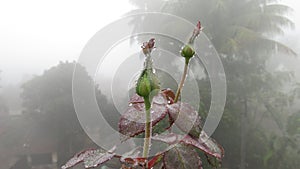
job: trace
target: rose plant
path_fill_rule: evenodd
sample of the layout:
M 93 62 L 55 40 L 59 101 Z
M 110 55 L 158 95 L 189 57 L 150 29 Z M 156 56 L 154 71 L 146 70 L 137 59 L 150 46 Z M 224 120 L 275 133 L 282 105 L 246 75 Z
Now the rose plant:
M 120 156 L 115 153 L 117 146 L 107 151 L 99 149 L 93 149 L 85 150 L 77 154 L 60 168 L 65 169 L 75 166 L 80 163 L 84 163 L 84 168 L 91 168 L 103 165 L 108 161 L 113 160 L 118 162 L 121 169 L 132 169 L 136 168 L 145 169 L 150 169 L 154 168 L 161 169 L 193 169 L 197 168 L 202 169 L 202 161 L 199 156 L 199 152 L 203 152 L 210 164 L 214 165 L 211 159 L 216 159 L 220 163 L 224 155 L 224 150 L 216 141 L 206 135 L 202 129 L 201 118 L 198 113 L 189 103 L 181 102 L 179 98 L 186 78 L 190 61 L 196 53 L 193 47 L 194 41 L 201 32 L 201 24 L 199 21 L 187 44 L 182 47 L 181 54 L 185 60 L 183 75 L 177 90 L 175 94 L 171 89 L 161 89 L 159 80 L 154 70 L 151 53 L 154 48 L 155 41 L 154 37 L 142 45 L 142 51 L 145 56 L 144 68 L 136 83 L 136 92 L 129 101 L 129 105 L 127 109 L 122 115 L 119 121 L 119 132 L 126 137 L 123 141 L 129 138 L 136 137 L 142 135 L 144 136 L 144 143 L 142 153 L 138 148 Z M 168 148 L 163 152 L 158 152 L 153 156 L 149 156 L 152 141 L 159 142 L 166 144 Z M 174 125 L 182 131 L 188 134 L 183 135 L 172 132 L 172 128 Z M 159 127 L 166 132 L 160 133 L 153 133 L 153 127 Z M 158 125 L 163 121 L 167 121 L 167 125 Z

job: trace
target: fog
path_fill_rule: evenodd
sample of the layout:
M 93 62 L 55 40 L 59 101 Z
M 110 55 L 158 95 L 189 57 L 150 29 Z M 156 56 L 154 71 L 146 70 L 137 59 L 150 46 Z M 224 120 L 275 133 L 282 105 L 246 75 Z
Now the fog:
M 16 0 L 14 1 L 1 2 L 0 45 L 0 52 L 1 84 L 17 84 L 28 79 L 34 74 L 41 74 L 45 69 L 55 65 L 60 61 L 70 61 L 77 60 L 83 48 L 90 38 L 98 31 L 106 25 L 120 18 L 135 7 L 130 2 L 116 0 L 103 3 L 96 1 L 85 2 L 81 1 L 69 1 L 59 2 L 61 1 L 41 2 L 32 0 L 25 2 Z M 290 0 L 281 0 L 280 4 L 286 4 L 294 9 L 287 15 L 295 24 L 295 29 L 285 29 L 285 34 L 275 38 L 294 49 L 298 53 L 300 53 L 299 40 L 300 29 L 298 25 L 300 24 L 300 5 L 298 1 Z M 299 62 L 299 58 L 293 59 L 285 58 L 295 64 Z
M 221 169 L 245 169 L 264 168 L 293 169 L 300 165 L 300 105 L 300 1 L 292 0 L 273 1 L 269 0 L 214 0 L 210 1 L 200 0 L 177 1 L 173 0 L 128 0 L 93 1 L 71 0 L 63 1 L 13 0 L 0 2 L 0 169 L 58 169 L 74 154 L 86 148 L 97 148 L 97 138 L 103 138 L 101 127 L 95 118 L 92 110 L 87 111 L 85 117 L 89 123 L 82 127 L 74 108 L 74 95 L 72 98 L 72 79 L 75 67 L 78 75 L 79 96 L 88 93 L 86 86 L 93 86 L 95 99 L 79 100 L 89 108 L 91 102 L 96 102 L 101 112 L 113 129 L 118 130 L 118 122 L 120 117 L 126 110 L 130 98 L 135 91 L 135 84 L 143 66 L 144 57 L 139 47 L 151 36 L 135 36 L 136 32 L 147 30 L 154 21 L 146 17 L 138 18 L 126 25 L 134 37 L 122 39 L 108 50 L 102 64 L 94 63 L 98 71 L 92 75 L 84 61 L 76 64 L 86 45 L 92 42 L 96 34 L 111 23 L 125 16 L 142 12 L 162 12 L 181 17 L 194 24 L 199 19 L 203 25 L 203 32 L 200 36 L 203 52 L 202 58 L 213 46 L 223 64 L 227 82 L 227 96 L 223 116 L 217 129 L 212 136 L 226 150 Z M 181 49 L 182 42 L 172 41 L 157 34 L 154 64 L 158 69 L 157 73 L 160 78 L 163 88 L 170 88 L 175 91 L 181 76 L 184 61 L 179 57 L 170 61 Z M 192 62 L 183 94 L 187 99 L 182 101 L 188 102 L 195 107 L 204 122 L 212 103 L 211 99 L 212 85 L 202 60 L 198 62 Z M 190 33 L 185 27 L 158 17 L 162 24 L 154 26 L 156 30 Z M 206 156 L 201 156 L 204 169 L 216 167 L 206 162 Z M 287 12 L 279 5 L 285 5 L 293 9 Z M 118 33 L 104 36 L 107 41 Z M 95 51 L 99 46 L 91 46 L 90 50 Z M 98 168 L 115 168 L 109 165 Z M 173 48 L 168 51 L 162 49 L 168 47 Z M 169 72 L 175 73 L 171 78 Z M 275 8 L 267 8 L 273 4 Z
M 119 18 L 124 14 L 134 8 L 128 2 L 115 0 L 105 2 L 99 1 L 91 1 L 87 2 L 81 1 L 54 1 L 44 2 L 33 0 L 27 1 L 15 0 L 13 1 L 1 1 L 1 5 L 0 42 L 0 65 L 2 72 L 2 83 L 11 83 L 15 84 L 19 82 L 28 75 L 35 74 L 41 74 L 44 69 L 56 65 L 59 61 L 63 61 L 67 60 L 72 61 L 77 59 L 82 49 L 89 39 L 101 28 Z

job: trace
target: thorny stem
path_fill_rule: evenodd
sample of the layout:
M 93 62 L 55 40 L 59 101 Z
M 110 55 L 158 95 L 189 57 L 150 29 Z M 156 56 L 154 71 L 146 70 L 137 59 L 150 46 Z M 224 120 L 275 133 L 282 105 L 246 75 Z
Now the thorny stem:
M 143 146 L 143 156 L 144 158 L 148 158 L 151 144 L 152 127 L 151 116 L 151 111 L 150 113 L 151 105 L 151 99 L 148 97 L 144 97 L 145 110 L 146 114 L 145 129 L 144 148 Z
M 188 70 L 188 65 L 189 61 L 190 60 L 186 59 L 185 66 L 184 65 L 184 70 L 180 83 L 175 96 L 174 102 L 176 103 L 178 100 L 181 93 L 181 91 L 183 87 L 187 74 Z

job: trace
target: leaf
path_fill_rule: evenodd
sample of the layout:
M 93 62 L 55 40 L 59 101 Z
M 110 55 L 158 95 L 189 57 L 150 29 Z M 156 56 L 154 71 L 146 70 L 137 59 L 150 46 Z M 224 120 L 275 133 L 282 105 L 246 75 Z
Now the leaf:
M 177 144 L 178 142 L 182 143 L 186 145 L 190 145 L 195 147 L 202 151 L 206 154 L 217 158 L 220 159 L 224 156 L 224 150 L 221 145 L 219 145 L 216 141 L 209 137 L 203 132 L 201 132 L 200 137 L 197 139 L 194 138 L 188 135 L 185 136 L 176 134 L 174 133 L 163 134 L 155 136 L 151 139 L 158 141 L 159 141 L 172 145 Z
M 149 161 L 147 164 L 148 165 L 147 168 L 151 169 L 160 162 L 161 162 L 162 158 L 163 160 L 164 154 L 158 154 L 156 155 L 150 160 Z
M 164 163 L 164 168 L 167 169 L 175 169 L 173 168 L 180 169 L 196 169 L 194 168 L 202 169 L 202 163 L 200 158 L 195 150 L 188 146 L 180 145 L 181 144 L 177 145 L 173 148 L 171 149 L 165 154 L 163 159 Z
M 164 89 L 161 91 L 164 96 L 165 96 L 168 101 L 169 105 L 170 104 L 174 103 L 175 95 L 175 94 L 171 89 L 167 88 L 168 89 Z
M 115 145 L 112 149 L 106 152 L 103 152 L 105 151 L 99 149 L 95 149 L 85 150 L 77 154 L 69 160 L 66 164 L 61 167 L 61 169 L 66 169 L 74 166 L 80 163 L 84 162 L 84 164 L 85 168 L 89 168 L 96 167 L 100 165 L 113 158 L 115 155 L 116 154 L 112 152 L 116 149 Z
M 151 159 L 147 162 L 147 159 L 139 156 L 141 152 L 139 149 L 142 147 L 138 147 L 129 152 L 124 154 L 120 159 L 120 160 L 123 164 L 122 167 L 127 169 L 128 168 L 139 168 L 139 167 L 144 169 L 146 166 L 147 163 L 147 168 L 152 169 L 157 168 L 159 163 L 161 165 L 164 154 L 165 153 L 158 153 Z
M 167 105 L 169 115 L 172 123 L 176 122 L 175 123 L 178 128 L 195 138 L 198 138 L 201 132 L 202 128 L 201 119 L 197 112 L 192 106 L 187 103 L 182 103 L 178 102 L 173 104 Z
M 143 98 L 135 94 L 130 100 L 130 105 L 125 112 L 121 117 L 119 123 L 119 132 L 124 135 L 128 137 L 132 137 L 144 132 L 145 130 L 145 114 L 146 116 L 144 102 Z M 168 111 L 166 105 L 168 104 L 168 100 L 164 93 L 162 92 L 161 92 L 153 98 L 153 101 L 151 109 L 151 116 L 152 126 L 154 126 L 160 121 L 164 118 L 166 117 Z
M 125 163 L 124 165 L 125 167 L 126 165 L 125 164 L 131 164 L 129 165 L 134 167 L 140 165 L 140 166 L 144 166 L 146 163 L 147 159 L 145 158 L 139 157 L 141 153 L 140 149 L 142 148 L 140 147 L 136 147 L 136 148 L 124 154 L 123 155 L 120 159 L 121 162 L 124 163 Z
M 182 141 L 181 139 L 181 142 L 186 144 L 191 145 L 199 149 L 207 154 L 217 158 L 220 159 L 224 156 L 224 151 L 222 147 L 217 143 L 216 142 L 216 141 L 211 138 L 207 137 L 207 135 L 203 132 L 201 132 L 200 138 L 197 140 L 187 135 L 187 137 L 186 135 Z
M 171 145 L 174 144 L 178 143 L 179 141 L 183 139 L 183 136 L 173 133 L 168 133 L 166 134 L 162 134 L 153 136 L 152 139 L 154 140 L 163 142 Z
M 206 154 L 205 155 L 206 159 L 208 163 L 211 167 L 217 168 L 221 167 L 221 161 L 217 158 L 210 156 Z

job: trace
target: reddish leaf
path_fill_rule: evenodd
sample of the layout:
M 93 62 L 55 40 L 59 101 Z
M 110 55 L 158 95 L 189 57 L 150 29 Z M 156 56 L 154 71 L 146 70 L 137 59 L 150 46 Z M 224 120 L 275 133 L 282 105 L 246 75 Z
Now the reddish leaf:
M 120 161 L 123 163 L 130 164 L 132 166 L 144 165 L 146 164 L 146 160 L 148 159 L 139 157 L 141 153 L 140 149 L 142 148 L 140 147 L 138 147 L 122 155 L 122 158 L 121 156 Z
M 130 98 L 129 103 L 133 104 L 140 103 L 144 103 L 144 101 L 143 97 L 142 97 L 137 94 L 135 94 Z
M 147 161 L 146 158 L 141 158 L 139 157 L 135 158 L 131 158 L 127 157 L 129 158 L 124 158 L 123 161 L 124 164 L 125 162 L 124 166 L 129 165 L 130 167 L 145 166 Z
M 164 89 L 161 91 L 164 96 L 165 96 L 168 101 L 169 104 L 173 104 L 174 103 L 175 95 L 175 94 L 171 89 L 167 88 L 168 89 Z
M 195 138 L 198 138 L 202 129 L 201 119 L 197 111 L 195 111 L 193 107 L 187 103 L 182 103 L 178 102 L 173 104 L 167 105 L 169 115 L 172 123 L 176 122 L 175 123 L 178 128 Z
M 171 149 L 164 155 L 164 160 L 163 158 L 164 164 L 164 168 L 167 169 L 175 169 L 173 168 L 180 169 L 202 169 L 202 163 L 200 158 L 195 150 L 188 146 L 180 145 L 176 145 L 175 147 Z
M 166 104 L 170 103 L 167 101 L 170 101 L 174 100 L 175 96 L 174 92 L 170 89 L 163 89 L 160 93 L 153 98 L 153 102 L 157 104 Z M 143 97 L 140 96 L 136 94 L 135 94 L 130 98 L 129 103 L 135 104 L 138 103 L 144 103 L 144 101 Z
M 155 156 L 150 160 L 149 159 L 148 166 L 147 168 L 151 169 L 152 168 L 162 160 L 163 156 L 163 154 L 159 154 Z
M 221 160 L 217 158 L 210 156 L 206 154 L 205 155 L 207 161 L 212 167 L 217 168 L 221 167 Z
M 84 158 L 85 158 L 90 154 L 95 153 L 93 152 L 97 150 L 86 150 L 77 154 L 69 160 L 66 164 L 61 167 L 61 169 L 66 169 L 74 166 L 78 164 L 79 163 L 83 162 Z
M 211 138 L 210 138 L 203 132 L 201 132 L 200 138 L 196 139 L 188 135 L 184 136 L 173 133 L 164 134 L 156 136 L 153 137 L 153 140 L 160 141 L 171 145 L 179 142 L 184 143 L 184 144 L 193 146 L 197 148 L 207 154 L 217 158 L 220 159 L 224 156 L 224 151 L 222 147 Z
M 220 159 L 224 156 L 224 150 L 216 141 L 211 138 L 210 138 L 203 132 L 201 132 L 200 138 L 196 140 L 188 135 L 184 137 L 185 138 L 181 140 L 181 142 L 186 144 L 191 145 L 201 150 L 207 154 L 217 158 Z
M 183 136 L 173 133 L 169 133 L 165 134 L 162 134 L 153 136 L 152 139 L 154 140 L 163 142 L 171 145 L 174 144 L 178 143 L 183 137 Z
M 113 147 L 110 151 L 106 152 L 102 151 L 104 150 L 96 149 L 92 149 L 83 151 L 77 154 L 69 160 L 66 164 L 61 167 L 62 169 L 66 169 L 74 166 L 82 162 L 84 162 L 85 169 L 86 168 L 88 168 L 97 167 L 97 166 L 102 164 L 111 159 L 115 156 L 115 153 L 113 153 L 116 147 Z
M 130 105 L 126 111 L 121 117 L 119 123 L 119 132 L 124 135 L 130 137 L 132 137 L 141 133 L 145 131 L 145 108 L 143 98 L 137 95 L 134 95 L 131 99 L 130 101 Z M 167 115 L 167 110 L 166 105 L 168 104 L 168 100 L 167 99 L 162 92 L 153 98 L 152 108 L 151 106 L 151 112 L 152 126 L 154 126 L 160 121 Z

